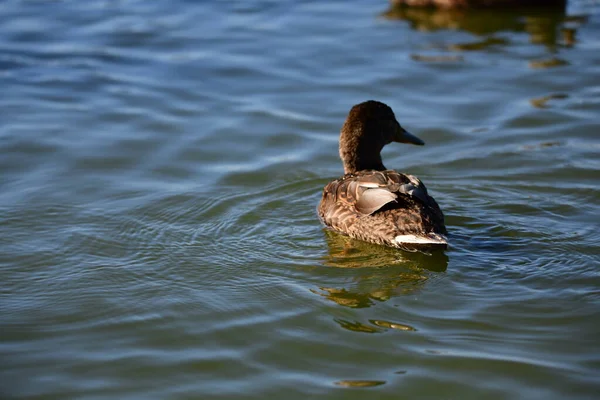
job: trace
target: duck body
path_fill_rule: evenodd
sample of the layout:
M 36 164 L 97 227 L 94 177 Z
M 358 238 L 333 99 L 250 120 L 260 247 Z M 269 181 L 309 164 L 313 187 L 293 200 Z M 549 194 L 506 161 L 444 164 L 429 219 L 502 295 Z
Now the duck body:
M 518 7 L 531 7 L 544 6 L 549 7 L 566 6 L 567 0 L 391 0 L 392 5 L 398 7 L 423 7 L 427 8 L 434 7 L 451 9 L 480 8 L 491 8 L 495 9 L 499 8 Z
M 397 122 L 390 108 L 382 103 L 371 101 L 354 106 L 341 132 L 340 143 L 340 154 L 344 163 L 345 175 L 338 179 L 332 181 L 325 186 L 317 211 L 320 219 L 327 227 L 356 239 L 387 246 L 408 249 L 429 247 L 447 248 L 446 231 L 443 213 L 435 200 L 429 194 L 424 184 L 416 177 L 387 169 L 383 165 L 379 154 L 382 147 L 392 141 L 423 145 L 422 141 L 405 131 Z M 370 167 L 363 169 L 363 165 Z
M 402 248 L 425 247 L 447 247 L 446 236 L 447 232 L 444 223 L 444 216 L 436 201 L 427 192 L 425 185 L 414 176 L 399 173 L 393 170 L 375 171 L 374 169 L 348 174 L 326 185 L 318 209 L 319 218 L 328 227 L 356 239 L 388 246 Z

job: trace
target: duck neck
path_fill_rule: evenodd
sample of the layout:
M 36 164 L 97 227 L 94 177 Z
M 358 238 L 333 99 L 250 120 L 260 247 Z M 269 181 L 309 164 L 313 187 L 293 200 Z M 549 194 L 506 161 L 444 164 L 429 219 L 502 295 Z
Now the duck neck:
M 379 148 L 364 148 L 364 146 L 354 146 L 356 147 L 346 148 L 340 147 L 340 156 L 343 162 L 344 170 L 345 174 L 358 172 L 364 170 L 377 170 L 382 171 L 387 169 L 383 164 L 380 153 L 381 149 Z

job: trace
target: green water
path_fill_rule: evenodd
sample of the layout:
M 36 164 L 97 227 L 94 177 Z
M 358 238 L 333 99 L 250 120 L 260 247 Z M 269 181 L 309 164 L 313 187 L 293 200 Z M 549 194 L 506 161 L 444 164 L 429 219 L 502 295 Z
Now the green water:
M 189 2 L 185 1 L 53 2 L 12 0 L 0 5 L 0 321 L 0 397 L 8 399 L 265 399 L 269 398 L 386 399 L 593 399 L 600 393 L 600 4 L 596 1 L 571 1 L 566 11 L 446 12 L 390 10 L 385 1 L 315 2 Z M 324 184 L 343 173 L 337 150 L 338 132 L 351 105 L 371 98 L 391 105 L 402 125 L 428 143 L 423 147 L 390 144 L 383 152 L 385 166 L 420 176 L 445 212 L 451 248 L 435 254 L 407 253 L 350 240 L 322 229 L 315 211 Z

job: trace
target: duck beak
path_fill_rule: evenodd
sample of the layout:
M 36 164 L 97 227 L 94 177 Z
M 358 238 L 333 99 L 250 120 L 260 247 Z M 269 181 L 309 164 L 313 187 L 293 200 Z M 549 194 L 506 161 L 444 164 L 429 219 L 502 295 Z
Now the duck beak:
M 415 136 L 410 133 L 400 126 L 398 126 L 399 129 L 394 137 L 393 141 L 401 143 L 408 143 L 418 145 L 423 145 L 425 144 L 422 140 Z

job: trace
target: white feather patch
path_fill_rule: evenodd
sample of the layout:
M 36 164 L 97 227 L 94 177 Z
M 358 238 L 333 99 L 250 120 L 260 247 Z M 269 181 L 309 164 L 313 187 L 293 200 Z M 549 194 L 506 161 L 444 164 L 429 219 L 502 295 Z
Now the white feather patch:
M 379 186 L 379 184 L 370 182 L 359 182 L 359 186 L 365 188 L 378 188 Z
M 399 235 L 395 237 L 394 241 L 399 244 L 428 244 L 447 245 L 448 243 L 446 237 L 442 235 L 438 234 L 430 234 L 421 236 L 409 234 L 407 235 Z
M 407 175 L 409 174 L 405 175 L 413 185 L 418 186 L 422 185 L 421 184 L 421 182 L 416 176 L 412 175 Z

